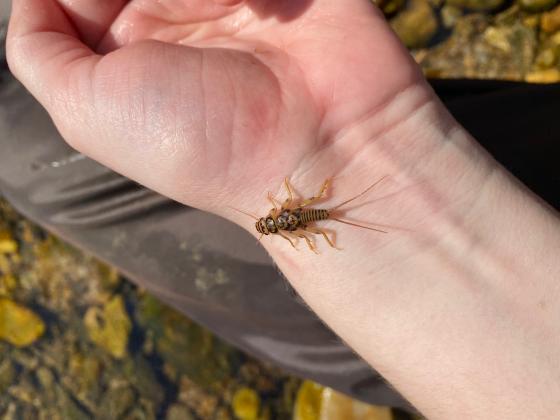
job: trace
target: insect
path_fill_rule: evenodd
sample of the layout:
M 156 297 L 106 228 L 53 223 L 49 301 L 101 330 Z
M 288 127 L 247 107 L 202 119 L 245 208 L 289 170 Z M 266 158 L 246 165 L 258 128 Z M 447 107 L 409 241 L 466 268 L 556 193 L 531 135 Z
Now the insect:
M 329 219 L 353 226 L 371 230 L 382 233 L 387 233 L 386 231 L 354 223 L 335 217 L 334 211 L 364 195 L 387 177 L 384 176 L 359 194 L 334 207 L 328 209 L 310 208 L 312 204 L 324 197 L 330 183 L 330 178 L 325 181 L 317 195 L 303 200 L 295 200 L 293 190 L 287 177 L 284 182 L 288 197 L 282 204 L 269 192 L 267 197 L 273 206 L 267 216 L 259 218 L 240 209 L 233 209 L 256 219 L 255 228 L 261 235 L 259 241 L 265 235 L 274 234 L 286 239 L 292 246 L 297 249 L 292 239 L 293 237 L 302 238 L 313 252 L 317 253 L 316 246 L 306 233 L 321 235 L 331 247 L 338 249 L 334 244 L 325 231 L 316 227 L 315 222 Z

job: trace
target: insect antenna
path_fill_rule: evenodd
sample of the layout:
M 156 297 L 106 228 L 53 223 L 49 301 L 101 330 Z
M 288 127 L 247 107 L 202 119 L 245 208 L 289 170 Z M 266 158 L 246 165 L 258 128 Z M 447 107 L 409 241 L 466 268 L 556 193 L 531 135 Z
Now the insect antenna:
M 382 233 L 388 233 L 388 232 L 378 229 L 362 225 L 354 223 L 336 218 L 331 218 L 331 220 L 333 220 L 349 225 L 366 229 Z
M 339 208 L 347 204 L 364 195 L 372 189 L 387 177 L 387 175 L 385 175 L 377 181 L 371 185 L 365 190 L 364 191 L 357 195 L 330 209 L 331 211 Z
M 253 218 L 254 219 L 258 221 L 259 219 L 259 218 L 252 214 L 242 210 L 235 208 L 236 207 L 227 206 L 227 207 L 236 211 L 243 214 Z

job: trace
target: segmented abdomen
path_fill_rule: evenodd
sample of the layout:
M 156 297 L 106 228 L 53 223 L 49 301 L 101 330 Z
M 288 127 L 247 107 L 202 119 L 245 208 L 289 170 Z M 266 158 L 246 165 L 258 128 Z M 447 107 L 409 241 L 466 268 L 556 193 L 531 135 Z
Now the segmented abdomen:
M 306 225 L 305 224 L 316 221 L 324 220 L 328 219 L 329 215 L 329 211 L 324 209 L 306 209 L 301 211 L 301 216 L 300 216 L 302 224 Z

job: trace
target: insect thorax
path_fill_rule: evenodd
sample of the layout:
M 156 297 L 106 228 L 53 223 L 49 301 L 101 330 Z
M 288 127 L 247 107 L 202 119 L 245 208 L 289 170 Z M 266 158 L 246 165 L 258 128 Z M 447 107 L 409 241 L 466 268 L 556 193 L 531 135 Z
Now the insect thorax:
M 303 226 L 301 218 L 302 210 L 300 207 L 295 209 L 282 209 L 274 221 L 276 226 L 279 230 L 294 231 Z

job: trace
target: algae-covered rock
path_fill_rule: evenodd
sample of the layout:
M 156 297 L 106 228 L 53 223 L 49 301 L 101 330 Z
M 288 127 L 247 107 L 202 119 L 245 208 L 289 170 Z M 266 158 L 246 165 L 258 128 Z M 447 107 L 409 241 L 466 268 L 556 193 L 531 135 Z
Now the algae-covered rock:
M 302 383 L 298 391 L 294 408 L 294 420 L 319 420 L 321 411 L 322 399 L 322 394 L 324 387 L 314 382 L 306 380 Z
M 9 230 L 3 228 L 0 232 L 0 254 L 12 254 L 18 252 L 18 244 L 13 238 Z
M 260 407 L 260 399 L 255 390 L 246 387 L 242 387 L 235 392 L 232 401 L 232 406 L 235 416 L 240 420 L 255 420 L 257 419 Z
M 57 396 L 57 413 L 61 419 L 68 420 L 84 420 L 91 419 L 91 417 L 81 406 L 77 404 L 71 396 L 61 387 L 57 385 L 55 388 Z
M 165 419 L 168 420 L 194 420 L 194 418 L 188 407 L 181 404 L 173 404 L 168 408 Z
M 206 388 L 212 388 L 230 376 L 232 366 L 238 364 L 239 353 L 232 347 L 217 339 L 207 330 L 185 318 L 182 314 L 168 307 L 149 295 L 143 296 L 138 309 L 137 315 L 139 323 L 142 327 L 149 331 L 155 344 L 155 349 L 165 362 L 173 367 L 178 375 L 186 375 L 196 383 Z
M 423 56 L 420 62 L 425 72 L 431 76 L 450 78 L 487 78 L 511 80 L 524 80 L 525 75 L 532 69 L 537 49 L 537 40 L 536 29 L 526 26 L 520 20 L 516 20 L 511 24 L 495 24 L 489 17 L 479 14 L 472 14 L 463 17 L 458 20 L 453 32 L 449 39 L 432 49 Z
M 97 307 L 90 307 L 87 311 L 84 317 L 84 322 L 90 338 L 93 342 L 103 348 L 113 356 L 118 359 L 122 359 L 127 353 L 128 340 L 132 325 L 125 308 L 121 294 L 114 297 L 101 309 Z
M 0 394 L 3 394 L 16 378 L 16 370 L 14 365 L 10 359 L 7 358 L 0 363 Z
M 117 384 L 112 384 L 103 396 L 101 401 L 99 413 L 100 418 L 107 419 L 117 419 L 124 415 L 133 405 L 135 401 L 135 394 L 132 388 L 125 384 L 115 383 Z
M 557 63 L 558 59 L 557 53 L 555 48 L 550 47 L 542 50 L 537 56 L 535 62 L 537 66 L 541 69 L 547 69 L 552 67 Z
M 383 12 L 384 14 L 388 15 L 392 15 L 398 11 L 402 8 L 406 1 L 407 0 L 374 0 L 374 1 Z
M 452 28 L 460 17 L 461 17 L 463 13 L 461 9 L 458 7 L 450 5 L 445 5 L 441 10 L 441 17 L 443 25 L 447 28 Z
M 438 28 L 438 22 L 434 11 L 427 0 L 410 0 L 406 8 L 402 11 L 394 18 L 390 22 L 393 29 L 405 45 L 410 48 L 418 48 L 426 46 L 435 34 Z
M 556 83 L 560 82 L 560 70 L 556 68 L 552 68 L 550 69 L 542 70 L 538 70 L 528 73 L 525 78 L 525 81 L 532 83 Z
M 502 6 L 507 0 L 447 0 L 446 3 L 448 5 L 479 11 L 489 11 L 494 10 Z
M 15 346 L 20 347 L 27 346 L 35 342 L 38 338 L 42 336 L 45 330 L 45 325 L 42 319 L 31 310 L 8 299 L 4 298 L 0 298 L 0 339 L 4 340 Z
M 214 418 L 218 407 L 219 401 L 216 395 L 209 392 L 194 382 L 189 379 L 186 375 L 182 375 L 179 382 L 178 401 L 186 405 L 200 418 Z
M 553 33 L 560 30 L 560 5 L 548 12 L 542 14 L 541 21 L 541 29 L 545 32 L 549 33 Z
M 325 388 L 322 393 L 321 413 L 320 420 L 337 420 L 341 419 L 350 420 L 393 420 L 393 415 L 390 407 L 381 407 L 368 404 L 353 399 L 330 388 Z
M 523 9 L 532 12 L 537 12 L 549 10 L 557 4 L 557 0 L 519 0 L 519 3 Z

